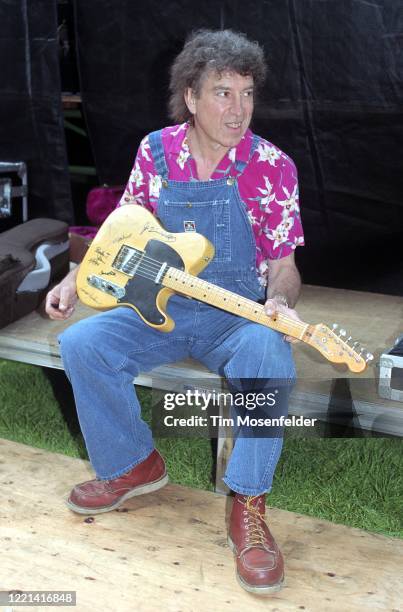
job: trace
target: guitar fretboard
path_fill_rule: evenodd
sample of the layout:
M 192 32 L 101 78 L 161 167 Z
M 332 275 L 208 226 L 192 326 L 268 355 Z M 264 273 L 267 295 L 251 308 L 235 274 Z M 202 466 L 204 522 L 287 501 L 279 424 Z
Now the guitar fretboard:
M 192 275 L 172 267 L 170 267 L 163 276 L 162 284 L 180 294 L 194 298 L 198 300 L 274 329 L 280 332 L 294 337 L 303 340 L 305 335 L 311 335 L 310 325 L 290 318 L 278 312 L 275 318 L 267 315 L 262 305 L 217 286 Z

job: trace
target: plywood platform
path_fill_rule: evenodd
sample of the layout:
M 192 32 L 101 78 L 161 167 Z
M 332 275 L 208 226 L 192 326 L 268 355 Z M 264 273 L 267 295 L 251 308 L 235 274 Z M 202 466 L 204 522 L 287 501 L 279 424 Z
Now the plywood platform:
M 225 513 L 228 498 L 171 484 L 158 492 L 130 500 L 122 510 L 95 516 L 93 522 L 69 511 L 62 503 L 72 484 L 93 477 L 87 462 L 0 440 L 1 550 L 0 589 L 43 590 L 73 590 L 77 592 L 77 611 L 148 612 L 210 612 L 260 610 L 271 611 L 336 611 L 401 610 L 403 595 L 399 566 L 403 545 L 401 541 L 275 509 L 269 511 L 269 523 L 286 557 L 286 587 L 269 598 L 259 598 L 243 591 L 235 582 L 233 557 L 226 543 Z
M 369 430 L 403 436 L 403 403 L 382 399 L 378 394 L 379 356 L 392 346 L 397 336 L 403 333 L 403 297 L 304 285 L 298 305 L 298 312 L 303 320 L 314 324 L 323 322 L 330 326 L 333 322 L 337 323 L 375 355 L 374 363 L 361 375 L 353 374 L 343 366 L 335 366 L 310 347 L 301 343 L 296 346 L 294 352 L 298 375 L 298 383 L 291 396 L 290 412 L 319 418 L 326 412 L 335 378 L 347 381 L 356 413 L 355 426 Z M 0 357 L 55 368 L 62 367 L 57 339 L 57 335 L 73 323 L 97 312 L 78 303 L 75 314 L 68 321 L 51 321 L 41 309 L 30 314 L 0 330 Z M 136 384 L 171 390 L 173 382 L 183 381 L 192 377 L 203 383 L 203 389 L 220 383 L 220 379 L 192 359 L 176 364 L 162 366 L 148 373 L 141 373 L 136 380 Z

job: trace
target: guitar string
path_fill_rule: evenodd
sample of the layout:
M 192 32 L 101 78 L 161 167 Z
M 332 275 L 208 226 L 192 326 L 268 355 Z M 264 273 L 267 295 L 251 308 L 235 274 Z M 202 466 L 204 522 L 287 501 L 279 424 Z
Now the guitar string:
M 198 290 L 203 288 L 203 284 L 207 284 L 211 286 L 205 289 L 208 291 L 210 287 L 213 287 L 214 292 L 220 294 L 226 294 L 228 302 L 234 305 L 240 297 L 243 301 L 243 307 L 251 309 L 256 309 L 256 305 L 260 306 L 258 317 L 266 323 L 271 317 L 265 312 L 263 306 L 244 297 L 236 294 L 231 295 L 230 291 L 211 284 L 204 280 L 176 268 L 173 268 L 177 274 L 181 274 L 187 276 L 186 280 L 192 279 L 194 285 L 200 285 L 195 287 Z M 161 262 L 145 254 L 140 260 L 133 264 L 129 261 L 124 268 L 129 274 L 135 270 L 141 267 L 149 276 L 143 273 L 142 276 L 150 280 L 155 281 L 155 277 L 161 269 Z M 278 318 L 290 327 L 300 331 L 306 327 L 306 323 L 297 321 L 282 313 L 278 313 Z M 140 250 L 134 249 L 136 257 L 144 252 Z M 344 341 L 336 336 L 336 337 L 344 346 Z M 351 348 L 347 343 L 346 348 Z M 178 279 L 174 277 L 174 280 L 178 281 Z
M 194 285 L 200 285 L 195 289 L 202 289 L 204 284 L 208 284 L 213 287 L 215 293 L 227 294 L 227 300 L 234 305 L 240 297 L 246 303 L 242 305 L 250 309 L 255 308 L 257 303 L 242 296 L 236 294 L 232 295 L 228 290 L 212 285 L 206 281 L 190 274 L 174 268 L 175 273 L 185 275 L 193 280 Z M 123 271 L 131 272 L 137 268 L 137 274 L 140 268 L 153 276 L 147 276 L 143 273 L 142 276 L 150 280 L 155 281 L 155 277 L 160 270 L 162 265 L 161 262 L 147 255 L 145 255 L 140 261 L 133 265 L 126 265 Z M 293 319 L 282 313 L 278 313 L 278 317 L 280 321 L 286 323 L 289 327 L 294 328 L 300 332 L 305 328 L 307 324 Z M 257 316 L 266 322 L 270 319 L 269 315 L 265 313 L 263 306 L 259 303 L 261 313 Z M 143 252 L 138 250 L 134 253 L 138 255 Z M 178 281 L 178 279 L 174 277 L 174 280 Z M 147 268 L 144 264 L 148 264 Z
M 233 294 L 229 291 L 220 287 L 213 285 L 186 272 L 183 272 L 175 268 L 173 268 L 176 274 L 191 278 L 194 284 L 201 284 L 199 285 L 207 284 L 211 286 L 215 293 L 219 293 L 226 294 L 228 301 L 235 304 L 237 300 L 242 299 L 250 310 L 259 306 L 260 313 L 257 315 L 259 316 L 254 319 L 263 324 L 270 322 L 270 316 L 266 314 L 262 305 L 252 301 L 247 298 Z M 294 320 L 281 313 L 278 313 L 277 317 L 281 322 L 286 323 L 289 329 L 287 333 L 293 334 L 292 327 L 296 328 L 295 334 L 298 339 L 300 335 L 296 332 L 301 332 L 308 324 Z M 350 353 L 357 358 L 362 358 L 362 356 L 354 349 L 340 338 L 335 335 L 334 332 L 330 332 L 335 336 L 337 342 L 340 343 L 338 350 L 343 350 L 343 353 Z M 143 273 L 139 276 L 141 276 L 155 282 L 155 275 L 149 276 Z M 170 276 L 175 281 L 180 282 L 180 280 L 174 276 Z M 269 325 L 269 327 L 274 327 L 273 325 Z M 148 274 L 151 270 L 147 270 Z M 214 297 L 211 293 L 210 296 Z
M 245 302 L 244 306 L 251 308 L 256 308 L 257 303 L 243 296 L 239 296 L 225 289 L 215 285 L 213 285 L 204 280 L 173 267 L 177 275 L 181 274 L 186 276 L 186 280 L 192 279 L 196 289 L 203 289 L 203 285 L 210 285 L 204 289 L 208 291 L 211 286 L 215 293 L 222 293 L 227 295 L 227 300 L 235 303 L 237 300 L 241 299 Z M 161 262 L 146 255 L 142 258 L 137 267 L 143 269 L 148 273 L 157 275 L 161 268 Z M 280 313 L 281 316 L 293 323 L 299 327 L 305 327 L 306 323 L 298 322 Z M 125 267 L 132 272 L 136 267 L 136 263 L 135 265 Z M 142 262 L 149 264 L 148 268 L 144 267 Z M 155 282 L 155 276 L 153 277 L 146 277 Z M 263 306 L 258 304 L 262 309 L 262 314 L 264 313 Z M 143 251 L 136 251 L 136 255 Z M 175 276 L 173 280 L 178 280 Z
M 250 310 L 255 309 L 254 314 L 258 314 L 256 318 L 261 319 L 261 323 L 269 322 L 270 317 L 264 310 L 262 305 L 237 294 L 233 294 L 229 291 L 218 286 L 216 286 L 186 272 L 173 268 L 178 276 L 181 274 L 186 276 L 186 280 L 192 280 L 196 290 L 203 290 L 207 291 L 212 287 L 215 294 L 226 294 L 226 302 L 235 306 L 240 298 L 243 302 L 242 306 Z M 137 268 L 136 272 L 141 276 L 150 280 L 155 281 L 156 274 L 161 270 L 161 263 L 146 255 L 141 261 Z M 306 327 L 306 323 L 296 321 L 287 316 L 282 313 L 278 313 L 278 317 L 280 321 L 286 323 L 291 328 L 295 328 L 299 333 Z M 179 282 L 181 280 L 173 276 L 173 280 Z M 257 313 L 256 308 L 258 305 L 261 312 Z M 132 272 L 137 266 L 130 266 Z M 148 263 L 148 267 L 142 264 Z M 210 297 L 216 297 L 210 293 Z M 206 284 L 210 287 L 203 287 Z M 129 266 L 125 266 L 126 271 Z M 138 272 L 141 268 L 142 273 Z
M 185 277 L 185 280 L 192 279 L 194 285 L 197 290 L 205 291 L 204 297 L 207 297 L 209 291 L 212 289 L 210 295 L 213 299 L 217 293 L 220 300 L 224 298 L 226 302 L 234 307 L 237 305 L 242 307 L 258 315 L 256 319 L 263 319 L 263 322 L 270 320 L 270 316 L 264 311 L 264 306 L 249 299 L 203 280 L 188 274 L 188 273 L 175 270 L 176 273 L 173 279 L 180 283 L 181 278 L 175 278 L 177 276 Z M 296 321 L 279 313 L 285 322 L 289 321 L 291 325 L 295 327 L 300 331 L 308 324 Z M 238 303 L 241 299 L 241 304 Z
M 263 305 L 257 303 L 242 296 L 240 296 L 218 286 L 212 284 L 188 273 L 172 267 L 175 275 L 169 277 L 178 283 L 181 280 L 176 277 L 181 276 L 188 280 L 192 279 L 194 285 L 200 285 L 201 290 L 208 291 L 211 286 L 214 293 L 220 293 L 227 296 L 227 301 L 235 305 L 240 298 L 249 310 L 255 309 L 255 315 L 257 306 L 261 312 L 254 319 L 263 324 L 270 322 L 270 316 L 265 313 Z M 289 329 L 288 333 L 292 334 L 293 326 L 299 332 L 306 328 L 308 324 L 294 320 L 278 312 L 279 321 L 287 324 Z M 361 358 L 363 357 L 358 353 L 349 345 L 331 331 L 339 345 L 338 350 L 342 350 L 344 354 L 351 352 L 353 356 Z M 155 281 L 155 277 L 147 277 Z M 296 337 L 301 337 L 295 331 Z M 210 287 L 202 287 L 207 284 Z M 211 298 L 215 296 L 210 293 Z M 268 326 L 273 328 L 273 324 Z
M 203 285 L 209 285 L 208 289 L 213 287 L 213 293 L 221 293 L 227 295 L 226 300 L 234 305 L 240 299 L 244 302 L 241 306 L 246 307 L 250 310 L 259 307 L 260 313 L 253 319 L 259 323 L 268 325 L 268 327 L 275 328 L 273 324 L 268 324 L 270 320 L 270 315 L 265 313 L 263 305 L 259 304 L 240 295 L 234 294 L 227 290 L 203 280 L 186 272 L 173 268 L 176 274 L 181 274 L 192 280 L 194 285 L 202 285 L 195 288 L 206 290 Z M 300 339 L 300 332 L 309 325 L 305 323 L 297 321 L 283 314 L 278 312 L 276 322 L 279 318 L 281 323 L 288 325 L 288 331 L 286 332 Z M 339 350 L 343 350 L 343 353 L 352 353 L 352 357 L 364 358 L 356 350 L 324 326 L 328 332 L 333 334 L 339 346 Z M 151 263 L 151 268 L 145 269 L 145 273 L 140 274 L 142 277 L 155 282 L 155 274 L 156 270 Z M 171 277 L 174 281 L 181 282 L 175 276 Z M 162 267 L 159 264 L 157 271 Z M 293 327 L 296 330 L 293 334 Z M 210 296 L 215 297 L 215 296 L 210 293 Z M 254 314 L 258 314 L 255 309 Z
M 210 284 L 206 281 L 188 273 L 172 267 L 177 274 L 181 274 L 186 276 L 187 280 L 192 279 L 194 285 L 200 285 L 201 287 L 204 285 L 208 285 L 213 288 L 215 292 L 227 292 L 228 296 L 231 296 L 232 301 L 235 301 L 240 298 L 245 301 L 249 302 L 250 307 L 256 307 L 256 303 L 251 300 L 242 296 L 238 296 L 237 294 L 232 294 L 227 290 L 218 286 Z M 161 268 L 162 263 L 146 255 L 141 261 L 138 267 L 144 269 L 148 273 L 157 275 Z M 147 268 L 143 266 L 143 262 L 151 264 Z M 137 266 L 130 266 L 130 273 L 136 267 Z M 147 278 L 155 281 L 155 276 Z M 155 262 L 158 266 L 153 267 Z M 137 251 L 137 253 L 141 253 L 141 251 Z M 174 278 L 175 281 L 179 279 Z

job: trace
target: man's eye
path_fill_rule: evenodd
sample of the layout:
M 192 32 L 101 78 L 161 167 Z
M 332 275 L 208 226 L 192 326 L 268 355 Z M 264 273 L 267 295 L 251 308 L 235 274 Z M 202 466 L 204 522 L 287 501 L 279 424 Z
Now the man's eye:
M 223 97 L 228 97 L 229 93 L 228 91 L 218 91 L 217 94 L 218 96 Z

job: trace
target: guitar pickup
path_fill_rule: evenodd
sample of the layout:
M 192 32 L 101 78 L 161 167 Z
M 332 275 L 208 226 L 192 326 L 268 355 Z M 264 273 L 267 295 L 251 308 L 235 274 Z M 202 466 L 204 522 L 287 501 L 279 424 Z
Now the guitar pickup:
M 124 288 L 115 284 L 109 280 L 103 278 L 96 275 L 92 275 L 87 277 L 88 284 L 95 288 L 116 298 L 117 300 L 123 298 L 126 292 Z
M 133 277 L 142 258 L 144 252 L 134 248 L 127 245 L 123 245 L 120 249 L 115 259 L 112 264 L 112 268 L 129 276 Z

